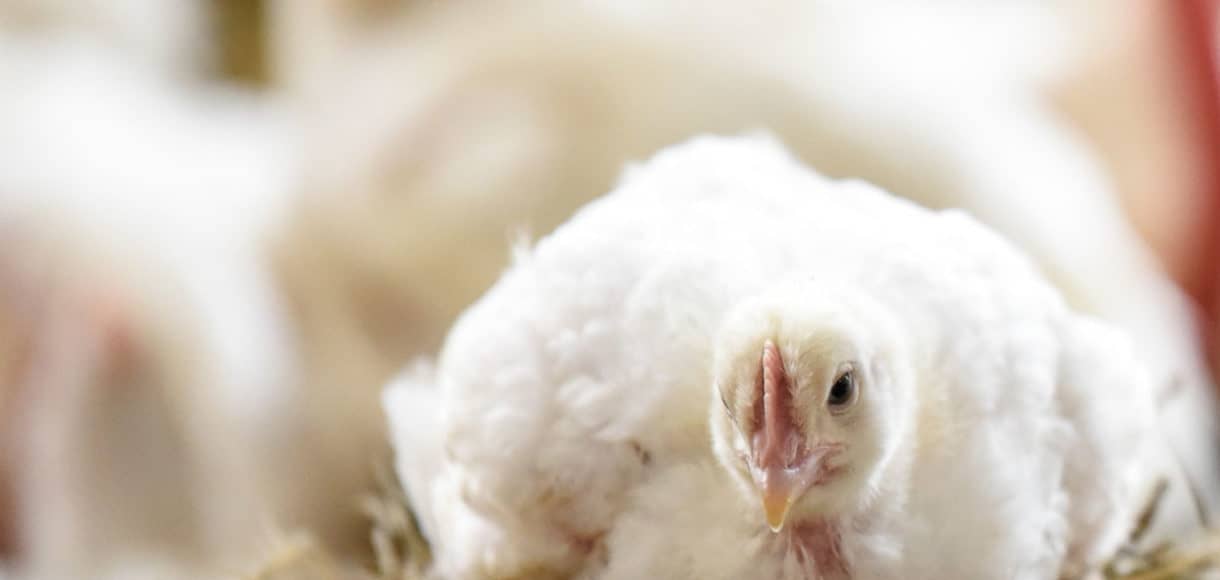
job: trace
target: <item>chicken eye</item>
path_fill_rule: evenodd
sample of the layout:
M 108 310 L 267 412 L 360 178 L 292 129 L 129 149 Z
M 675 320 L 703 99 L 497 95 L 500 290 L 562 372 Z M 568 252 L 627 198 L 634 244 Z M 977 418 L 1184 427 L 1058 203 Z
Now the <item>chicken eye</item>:
M 855 401 L 856 397 L 856 386 L 853 372 L 849 370 L 843 373 L 836 379 L 829 392 L 827 399 L 827 405 L 833 411 L 840 411 L 845 409 Z

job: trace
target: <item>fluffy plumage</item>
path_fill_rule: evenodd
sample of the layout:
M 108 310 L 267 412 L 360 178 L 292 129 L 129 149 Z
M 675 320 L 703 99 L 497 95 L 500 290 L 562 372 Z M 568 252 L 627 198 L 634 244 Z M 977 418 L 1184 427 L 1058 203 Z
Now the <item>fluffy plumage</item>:
M 960 212 L 930 213 L 859 182 L 831 182 L 802 168 L 773 142 L 757 139 L 704 139 L 663 152 L 644 167 L 630 170 L 616 192 L 590 205 L 518 261 L 451 331 L 434 377 L 406 380 L 386 393 L 404 482 L 434 549 L 436 576 L 468 578 L 563 577 L 778 578 L 1052 578 L 1063 566 L 1090 567 L 1122 542 L 1149 474 L 1131 448 L 1155 444 L 1146 379 L 1132 357 L 1109 357 L 1122 341 L 1070 312 L 1024 258 Z M 760 370 L 759 356 L 770 339 L 782 354 L 793 384 L 789 403 L 802 437 L 829 431 L 843 446 L 841 480 L 803 493 L 779 533 L 768 530 L 751 476 L 737 462 L 749 454 L 750 420 L 733 421 L 733 408 L 751 409 L 762 401 L 749 390 Z M 835 430 L 815 422 L 822 386 L 806 380 L 844 352 L 861 375 L 860 403 Z M 1080 402 L 1088 399 L 1135 421 L 1114 421 Z

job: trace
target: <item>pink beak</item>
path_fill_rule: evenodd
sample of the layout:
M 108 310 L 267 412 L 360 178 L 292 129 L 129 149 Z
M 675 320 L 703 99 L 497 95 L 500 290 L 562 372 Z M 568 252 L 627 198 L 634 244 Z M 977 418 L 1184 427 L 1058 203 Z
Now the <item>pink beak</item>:
M 765 519 L 773 532 L 781 531 L 791 507 L 815 481 L 822 467 L 822 461 L 836 446 L 808 446 L 803 435 L 795 424 L 790 379 L 784 367 L 781 356 L 774 343 L 768 340 L 763 349 L 760 377 L 761 404 L 755 405 L 755 420 L 756 430 L 753 436 L 753 453 L 751 473 L 760 493 Z

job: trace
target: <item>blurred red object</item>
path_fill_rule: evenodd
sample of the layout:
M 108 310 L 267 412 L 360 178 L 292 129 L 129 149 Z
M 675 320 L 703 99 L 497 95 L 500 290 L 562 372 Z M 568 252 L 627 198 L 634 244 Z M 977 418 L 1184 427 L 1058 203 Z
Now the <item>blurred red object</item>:
M 1199 178 L 1196 191 L 1198 212 L 1182 234 L 1191 254 L 1188 258 L 1189 266 L 1180 281 L 1184 289 L 1199 305 L 1205 346 L 1215 374 L 1220 363 L 1220 353 L 1217 335 L 1220 330 L 1220 212 L 1220 71 L 1217 60 L 1216 22 L 1220 3 L 1215 0 L 1184 0 L 1162 4 L 1172 12 L 1173 39 L 1177 43 L 1180 66 L 1182 114 L 1190 120 L 1185 125 L 1192 144 Z

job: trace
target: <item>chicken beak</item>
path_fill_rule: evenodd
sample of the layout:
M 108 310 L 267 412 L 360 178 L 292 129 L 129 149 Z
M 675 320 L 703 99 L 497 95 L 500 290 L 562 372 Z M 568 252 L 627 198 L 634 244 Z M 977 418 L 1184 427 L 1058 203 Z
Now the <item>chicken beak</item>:
M 778 349 L 772 341 L 767 340 L 764 345 L 755 387 L 758 397 L 755 409 L 758 427 L 753 437 L 751 474 L 760 493 L 766 522 L 774 533 L 782 529 L 790 507 L 806 487 L 801 480 L 806 467 L 818 467 L 805 465 L 810 459 L 816 464 L 821 457 L 809 457 L 803 445 L 804 438 L 793 420 L 794 411 L 789 378 Z
M 767 465 L 754 469 L 753 473 L 756 486 L 759 491 L 765 518 L 768 525 L 773 532 L 781 531 L 785 523 L 791 507 L 815 482 L 823 461 L 828 454 L 829 447 L 816 447 L 803 457 L 797 465 L 790 467 L 778 465 Z
M 767 470 L 759 486 L 763 509 L 766 521 L 772 532 L 779 532 L 783 527 L 789 510 L 795 499 L 791 479 L 784 470 Z

